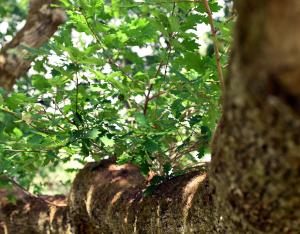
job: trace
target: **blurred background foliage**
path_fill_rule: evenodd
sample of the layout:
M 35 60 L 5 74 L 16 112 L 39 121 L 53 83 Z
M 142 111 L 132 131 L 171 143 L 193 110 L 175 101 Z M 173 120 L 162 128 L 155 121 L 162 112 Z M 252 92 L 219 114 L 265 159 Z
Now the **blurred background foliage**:
M 28 49 L 35 58 L 32 68 L 16 85 L 12 94 L 0 90 L 0 173 L 13 178 L 25 188 L 37 193 L 44 192 L 68 192 L 68 186 L 77 170 L 86 162 L 112 157 L 120 164 L 130 162 L 138 165 L 145 176 L 152 170 L 160 180 L 189 171 L 209 160 L 210 151 L 209 144 L 218 119 L 220 115 L 220 86 L 216 66 L 216 62 L 207 13 L 202 1 L 143 0 L 145 1 L 123 0 L 60 0 L 67 12 L 68 20 L 48 43 L 38 50 Z M 214 23 L 217 33 L 217 44 L 220 51 L 222 68 L 226 68 L 230 49 L 231 33 L 233 14 L 231 1 L 221 2 L 210 0 L 209 4 L 214 16 Z M 10 1 L 0 0 L 0 41 L 3 46 L 24 23 L 28 1 Z

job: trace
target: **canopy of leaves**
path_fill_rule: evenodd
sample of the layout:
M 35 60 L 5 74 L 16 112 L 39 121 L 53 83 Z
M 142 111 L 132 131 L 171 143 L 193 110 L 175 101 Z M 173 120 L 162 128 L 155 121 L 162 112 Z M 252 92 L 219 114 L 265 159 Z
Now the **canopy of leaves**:
M 48 44 L 37 50 L 31 50 L 31 54 L 36 57 L 34 64 L 28 75 L 19 81 L 13 93 L 0 92 L 0 172 L 18 179 L 22 184 L 29 184 L 31 180 L 41 168 L 67 161 L 77 160 L 83 163 L 88 159 L 98 160 L 109 157 L 115 157 L 119 163 L 131 162 L 138 165 L 146 176 L 150 170 L 161 176 L 169 176 L 179 174 L 189 170 L 200 161 L 203 156 L 209 152 L 209 143 L 218 118 L 220 114 L 220 87 L 212 43 L 208 32 L 206 42 L 198 38 L 200 33 L 196 29 L 201 24 L 209 25 L 208 15 L 201 1 L 182 1 L 146 0 L 142 1 L 126 0 L 61 0 L 62 4 L 68 15 L 68 21 Z M 217 29 L 218 45 L 221 52 L 221 65 L 226 66 L 229 47 L 231 23 L 220 18 L 214 22 Z M 209 2 L 213 13 L 221 11 L 221 7 L 214 0 Z M 5 11 L 14 12 L 18 10 L 3 0 L 10 9 Z

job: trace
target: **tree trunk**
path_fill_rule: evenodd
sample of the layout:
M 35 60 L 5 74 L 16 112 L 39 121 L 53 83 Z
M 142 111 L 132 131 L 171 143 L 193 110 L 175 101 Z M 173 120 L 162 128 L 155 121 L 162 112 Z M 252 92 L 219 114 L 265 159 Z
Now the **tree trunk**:
M 287 5 L 278 0 L 236 0 L 236 7 L 239 13 L 229 74 L 226 80 L 226 89 L 224 96 L 223 115 L 217 129 L 212 146 L 213 156 L 208 175 L 200 172 L 193 172 L 172 179 L 160 185 L 151 196 L 143 197 L 142 192 L 145 187 L 145 182 L 137 167 L 127 164 L 119 167 L 109 160 L 88 164 L 76 177 L 69 196 L 67 207 L 60 207 L 58 220 L 65 220 L 58 229 L 49 204 L 41 209 L 27 209 L 29 214 L 35 211 L 36 223 L 44 225 L 50 233 L 80 233 L 84 234 L 113 233 L 217 233 L 299 233 L 300 229 L 300 140 L 300 42 L 300 29 L 297 24 L 300 20 L 300 1 L 290 0 Z M 9 204 L 2 206 L 2 221 L 8 233 L 17 233 L 12 231 L 19 219 L 17 207 L 5 213 L 3 211 Z M 52 221 L 44 223 L 39 221 L 42 216 Z M 34 201 L 27 201 L 27 207 L 34 207 Z M 33 223 L 23 223 L 25 231 Z M 36 228 L 36 233 L 47 233 L 40 231 Z M 34 233 L 29 231 L 20 233 Z
M 213 145 L 213 156 L 210 174 L 210 182 L 216 190 L 216 199 L 217 213 L 222 217 L 227 233 L 299 233 L 300 229 L 300 122 L 299 114 L 300 94 L 300 31 L 298 23 L 300 19 L 300 1 L 292 0 L 285 4 L 281 1 L 254 0 L 244 1 L 240 0 L 235 2 L 239 13 L 239 19 L 237 23 L 230 73 L 227 83 L 227 92 L 225 93 L 224 114 Z

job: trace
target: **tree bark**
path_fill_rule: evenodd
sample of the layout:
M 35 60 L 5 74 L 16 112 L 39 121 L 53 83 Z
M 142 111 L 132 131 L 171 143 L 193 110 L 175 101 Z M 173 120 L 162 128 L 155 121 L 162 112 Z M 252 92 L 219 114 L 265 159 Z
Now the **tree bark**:
M 278 0 L 236 0 L 236 7 L 239 13 L 229 71 L 225 84 L 223 115 L 216 131 L 212 145 L 213 157 L 208 175 L 202 172 L 193 172 L 169 180 L 159 186 L 151 196 L 143 196 L 142 192 L 145 187 L 145 182 L 137 167 L 128 164 L 120 166 L 115 165 L 113 161 L 108 160 L 97 163 L 90 163 L 78 174 L 73 184 L 68 200 L 68 206 L 61 209 L 63 220 L 67 220 L 54 233 L 81 233 L 85 234 L 112 233 L 253 233 L 299 233 L 300 229 L 300 111 L 300 29 L 297 24 L 300 20 L 300 1 L 290 0 L 287 5 Z M 14 223 L 10 217 L 15 215 L 13 208 L 1 217 L 9 233 Z M 49 205 L 44 211 L 50 213 Z
M 300 229 L 300 124 L 299 112 L 300 72 L 300 31 L 298 25 L 300 21 L 300 1 L 292 0 L 285 4 L 278 0 L 272 1 L 260 0 L 242 1 L 236 1 L 239 17 L 236 28 L 234 50 L 231 60 L 230 76 L 227 80 L 227 90 L 225 94 L 224 114 L 213 145 L 213 156 L 210 174 L 211 184 L 216 190 L 216 199 L 217 213 L 221 216 L 226 225 L 225 232 L 230 233 L 299 233 Z
M 53 34 L 57 31 L 59 25 L 63 23 L 66 19 L 65 12 L 60 8 L 54 8 L 50 6 L 58 1 L 55 0 L 30 0 L 29 12 L 25 26 L 15 35 L 12 41 L 3 46 L 0 52 L 0 86 L 8 90 L 11 90 L 16 80 L 22 76 L 30 67 L 32 60 L 29 56 L 31 54 L 25 48 L 29 48 L 36 49 L 40 47 L 51 38 Z
M 66 207 L 66 200 L 64 196 L 42 196 L 38 199 L 27 195 L 22 191 L 16 188 L 12 191 L 2 190 L 0 192 L 0 234 L 40 234 L 51 233 L 55 234 L 62 233 L 66 234 L 70 232 L 69 218 Z M 16 202 L 11 202 L 6 199 L 6 195 L 13 195 L 18 198 Z

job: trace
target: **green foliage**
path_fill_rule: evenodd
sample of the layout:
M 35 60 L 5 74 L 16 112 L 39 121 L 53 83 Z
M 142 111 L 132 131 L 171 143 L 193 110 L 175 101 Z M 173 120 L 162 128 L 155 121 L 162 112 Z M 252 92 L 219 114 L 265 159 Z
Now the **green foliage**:
M 146 0 L 142 3 L 131 0 L 61 0 L 68 13 L 69 20 L 60 30 L 53 40 L 38 51 L 31 51 L 37 55 L 32 71 L 19 82 L 14 93 L 6 94 L 3 90 L 0 99 L 0 172 L 16 177 L 24 184 L 28 183 L 40 168 L 73 160 L 83 162 L 87 159 L 99 160 L 108 157 L 116 157 L 119 163 L 131 162 L 139 166 L 143 174 L 147 175 L 150 170 L 156 173 L 160 182 L 163 177 L 182 173 L 200 161 L 203 156 L 209 152 L 209 143 L 220 113 L 220 87 L 217 75 L 216 62 L 208 47 L 207 53 L 199 53 L 199 36 L 195 30 L 198 24 L 208 24 L 208 19 L 203 6 L 198 2 L 174 2 Z M 215 23 L 218 29 L 218 37 L 221 54 L 222 64 L 226 65 L 231 24 L 218 19 Z M 215 1 L 210 1 L 211 9 L 215 13 L 221 9 Z M 141 54 L 137 51 L 146 48 L 148 54 Z
M 2 43 L 8 41 L 3 37 L 13 35 L 15 31 L 18 24 L 24 19 L 26 11 L 26 7 L 28 4 L 28 0 L 18 0 L 20 1 L 14 0 L 8 0 L 10 1 L 4 0 L 0 0 L 0 17 L 1 21 L 0 23 L 0 27 L 4 27 L 1 23 L 5 22 L 6 23 L 8 24 L 7 31 L 8 32 L 4 33 L 0 29 L 0 41 L 1 45 Z

